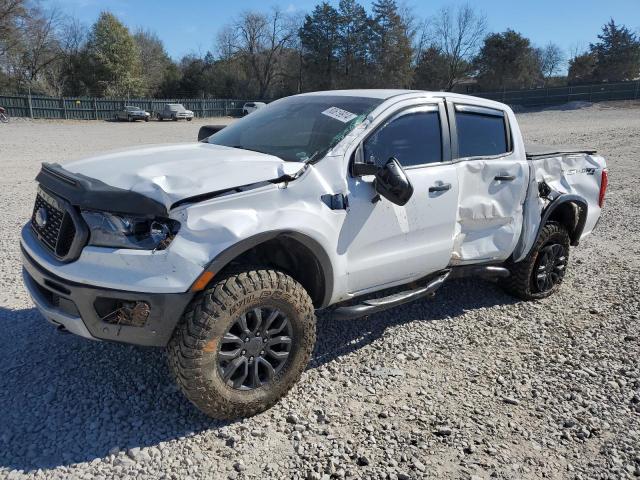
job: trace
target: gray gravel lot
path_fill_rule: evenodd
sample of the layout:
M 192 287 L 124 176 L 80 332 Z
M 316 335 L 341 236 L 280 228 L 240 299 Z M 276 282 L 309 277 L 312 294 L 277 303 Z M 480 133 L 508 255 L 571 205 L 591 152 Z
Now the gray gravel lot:
M 342 324 L 320 316 L 317 348 L 312 363 L 300 382 L 282 402 L 264 414 L 238 422 L 218 422 L 207 419 L 186 401 L 171 381 L 162 351 L 89 341 L 55 332 L 31 306 L 20 280 L 18 232 L 30 214 L 35 193 L 34 179 L 41 161 L 64 161 L 88 154 L 145 143 L 195 140 L 199 122 L 139 123 L 18 121 L 0 127 L 1 270 L 0 285 L 0 478 L 390 478 L 620 478 L 640 476 L 640 235 L 640 105 L 603 104 L 577 110 L 555 110 L 518 114 L 527 141 L 595 146 L 609 161 L 611 183 L 605 213 L 596 232 L 573 251 L 569 272 L 561 291 L 550 299 L 529 303 L 514 300 L 489 281 L 456 281 L 444 286 L 434 300 L 418 302 L 359 321 Z

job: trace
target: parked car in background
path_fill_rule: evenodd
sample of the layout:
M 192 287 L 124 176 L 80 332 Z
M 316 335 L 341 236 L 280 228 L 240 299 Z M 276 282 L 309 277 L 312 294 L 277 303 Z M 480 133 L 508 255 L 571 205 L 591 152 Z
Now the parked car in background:
M 266 106 L 267 105 L 263 102 L 248 102 L 243 105 L 243 110 L 242 112 L 243 116 L 244 116 Z
M 125 120 L 131 122 L 136 120 L 140 120 L 149 121 L 150 115 L 151 114 L 138 107 L 134 106 L 126 106 L 121 110 L 115 113 L 115 120 Z
M 169 119 L 175 121 L 181 119 L 185 119 L 190 122 L 194 116 L 194 112 L 185 108 L 182 104 L 166 104 L 163 109 L 156 114 L 157 119 L 161 121 L 165 119 Z

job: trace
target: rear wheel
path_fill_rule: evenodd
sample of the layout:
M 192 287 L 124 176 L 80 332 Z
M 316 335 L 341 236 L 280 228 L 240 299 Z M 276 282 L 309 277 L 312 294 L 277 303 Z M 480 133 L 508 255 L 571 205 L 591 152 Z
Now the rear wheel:
M 511 276 L 503 281 L 503 285 L 506 291 L 520 298 L 527 300 L 545 298 L 558 290 L 564 278 L 569 258 L 570 239 L 567 229 L 562 224 L 555 222 L 549 222 L 544 226 L 538 239 L 525 259 L 510 266 Z
M 308 362 L 315 343 L 315 315 L 311 299 L 301 285 L 280 271 L 259 269 L 230 274 L 217 282 L 194 299 L 185 313 L 167 348 L 170 367 L 184 394 L 204 413 L 215 418 L 229 419 L 254 415 L 271 407 L 298 381 Z

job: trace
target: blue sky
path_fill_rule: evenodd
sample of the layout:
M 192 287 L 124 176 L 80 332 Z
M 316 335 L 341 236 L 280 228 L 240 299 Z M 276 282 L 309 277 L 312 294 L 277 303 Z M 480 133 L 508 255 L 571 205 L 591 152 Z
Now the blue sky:
M 43 0 L 45 6 L 58 6 L 62 11 L 74 15 L 90 26 L 102 10 L 107 9 L 114 13 L 132 29 L 142 27 L 156 31 L 163 40 L 170 55 L 176 59 L 188 53 L 203 53 L 213 48 L 216 31 L 237 14 L 245 10 L 264 10 L 275 4 L 290 12 L 308 12 L 319 2 L 315 0 L 280 1 L 240 0 L 232 1 L 180 0 Z M 536 45 L 543 45 L 550 41 L 557 42 L 568 54 L 577 46 L 585 48 L 596 39 L 602 25 L 611 17 L 636 31 L 640 30 L 640 0 L 483 0 L 471 3 L 486 14 L 490 31 L 502 31 L 510 27 L 532 39 Z M 462 2 L 435 0 L 405 0 L 405 4 L 412 7 L 417 17 L 429 17 L 443 6 L 460 4 Z M 371 0 L 360 0 L 369 9 Z M 337 5 L 338 0 L 332 0 L 331 4 Z

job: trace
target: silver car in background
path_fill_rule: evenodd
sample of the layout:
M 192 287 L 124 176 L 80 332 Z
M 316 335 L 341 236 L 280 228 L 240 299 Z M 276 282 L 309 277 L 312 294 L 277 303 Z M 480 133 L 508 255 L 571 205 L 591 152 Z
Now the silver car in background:
M 138 107 L 134 106 L 126 106 L 121 110 L 115 113 L 115 120 L 125 120 L 131 122 L 136 120 L 140 120 L 149 121 L 150 114 L 144 110 Z
M 182 104 L 165 104 L 163 109 L 155 114 L 159 121 L 166 119 L 176 121 L 180 119 L 185 119 L 190 122 L 194 116 L 194 112 L 185 108 Z

